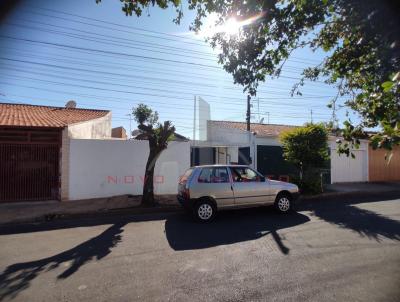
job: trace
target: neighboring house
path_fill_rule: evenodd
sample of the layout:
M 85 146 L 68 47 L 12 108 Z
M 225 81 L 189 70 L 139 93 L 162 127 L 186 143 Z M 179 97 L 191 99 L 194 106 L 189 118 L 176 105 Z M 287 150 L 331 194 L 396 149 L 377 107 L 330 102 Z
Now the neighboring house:
M 193 141 L 191 151 L 191 165 L 237 163 L 250 165 L 269 178 L 286 180 L 295 171 L 294 167 L 283 159 L 283 152 L 279 138 L 281 132 L 292 129 L 298 126 L 251 123 L 250 132 L 246 131 L 246 123 L 242 122 L 222 121 L 215 121 L 209 120 L 207 126 L 207 139 L 203 141 Z M 368 146 L 368 141 L 362 140 L 359 149 L 352 151 L 357 155 L 355 159 L 337 153 L 336 136 L 329 136 L 328 141 L 330 149 L 330 163 L 327 167 L 325 181 L 334 183 L 345 182 L 400 180 L 400 153 L 398 148 L 394 150 L 391 162 L 387 164 L 384 159 L 384 151 L 373 151 Z
M 124 140 L 128 139 L 128 137 L 126 133 L 126 131 L 124 127 L 120 126 L 121 127 L 112 128 L 111 135 L 113 138 L 126 139 Z
M 62 199 L 67 192 L 68 180 L 69 138 L 94 139 L 111 138 L 111 111 L 85 109 L 18 104 L 0 103 L 0 201 L 44 200 L 49 199 Z
M 219 121 L 215 121 L 209 120 L 207 126 L 207 141 L 197 141 L 192 143 L 192 165 L 207 164 L 220 164 L 233 163 L 246 164 L 255 168 L 264 175 L 274 179 L 287 179 L 289 174 L 295 171 L 293 166 L 284 161 L 278 137 L 281 132 L 294 128 L 296 126 L 280 125 L 270 125 L 252 123 L 250 126 L 250 132 L 246 132 L 246 123 L 241 122 Z
M 132 139 L 141 140 L 147 140 L 147 136 L 144 133 L 144 132 L 138 129 L 136 129 L 132 131 Z M 171 138 L 171 141 L 182 142 L 188 142 L 189 140 L 188 138 L 180 134 L 176 133 L 175 132 L 173 138 Z
M 149 152 L 149 147 L 146 141 L 124 139 L 122 129 L 117 130 L 118 138 L 112 137 L 111 120 L 111 112 L 102 110 L 0 103 L 0 202 L 15 201 L 55 200 L 66 201 L 82 199 L 100 198 L 131 194 L 138 195 L 142 192 L 145 168 Z M 176 194 L 178 178 L 190 167 L 190 144 L 187 138 L 177 135 L 175 141 L 169 143 L 168 148 L 162 152 L 156 163 L 155 172 L 155 193 L 159 195 Z

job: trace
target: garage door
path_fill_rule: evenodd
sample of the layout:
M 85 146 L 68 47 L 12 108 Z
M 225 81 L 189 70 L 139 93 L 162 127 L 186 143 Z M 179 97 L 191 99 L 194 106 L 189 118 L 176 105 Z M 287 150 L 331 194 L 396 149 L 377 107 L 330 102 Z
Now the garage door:
M 368 175 L 367 154 L 367 150 L 357 150 L 353 151 L 355 156 L 354 160 L 351 156 L 347 157 L 345 154 L 339 155 L 335 149 L 331 149 L 331 179 L 332 183 L 351 182 L 363 182 L 368 181 Z
M 10 130 L 0 130 L 0 202 L 58 199 L 59 177 L 59 152 L 60 148 L 58 139 L 59 135 L 58 132 L 44 131 L 39 132 L 35 131 Z
M 391 153 L 390 160 L 385 156 L 390 154 L 385 150 L 382 149 L 378 150 L 373 150 L 370 146 L 369 151 L 369 181 L 400 181 L 400 147 L 394 147 Z

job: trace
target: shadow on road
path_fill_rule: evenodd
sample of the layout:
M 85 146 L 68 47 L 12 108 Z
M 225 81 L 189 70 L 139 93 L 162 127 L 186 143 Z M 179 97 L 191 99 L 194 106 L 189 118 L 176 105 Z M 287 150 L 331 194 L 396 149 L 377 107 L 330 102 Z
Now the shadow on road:
M 387 196 L 383 194 L 378 196 L 350 197 L 345 198 L 341 197 L 335 197 L 318 201 L 312 201 L 300 203 L 296 210 L 302 211 L 307 210 L 312 211 L 316 216 L 325 221 L 356 232 L 361 235 L 375 240 L 379 242 L 381 236 L 394 240 L 400 240 L 400 222 L 379 214 L 375 212 L 358 207 L 356 204 L 398 199 L 400 195 L 387 194 Z
M 280 250 L 283 254 L 289 254 L 289 249 L 284 244 L 277 231 L 283 229 L 293 227 L 308 222 L 309 218 L 302 214 L 294 212 L 286 215 L 281 215 L 267 209 L 260 208 L 236 211 L 221 212 L 215 221 L 207 224 L 196 223 L 188 217 L 182 215 L 178 215 L 168 218 L 165 223 L 165 230 L 167 239 L 171 247 L 175 250 L 186 250 L 199 249 L 222 245 L 230 244 L 257 239 L 269 234 L 271 234 Z
M 34 261 L 15 264 L 7 267 L 5 271 L 0 274 L 0 301 L 7 297 L 14 298 L 19 292 L 24 290 L 29 287 L 31 282 L 41 273 L 53 270 L 59 267 L 66 267 L 65 271 L 58 275 L 57 279 L 63 279 L 67 278 L 76 272 L 81 266 L 90 261 L 95 260 L 99 260 L 111 253 L 111 249 L 115 247 L 121 240 L 122 227 L 127 223 L 122 222 L 114 224 L 97 236 L 80 244 L 73 248 L 56 255 L 38 260 Z

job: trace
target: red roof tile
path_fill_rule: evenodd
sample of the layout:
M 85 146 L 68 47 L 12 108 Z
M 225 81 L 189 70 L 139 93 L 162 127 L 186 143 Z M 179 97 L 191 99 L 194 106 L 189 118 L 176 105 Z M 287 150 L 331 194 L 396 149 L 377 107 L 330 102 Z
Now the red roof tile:
M 52 127 L 61 128 L 71 124 L 87 121 L 99 118 L 106 115 L 111 111 L 90 109 L 43 106 L 24 104 L 20 104 L 0 103 L 0 126 L 16 126 L 39 127 Z
M 251 123 L 250 128 L 251 132 L 255 132 L 257 136 L 264 137 L 274 136 L 278 136 L 281 132 L 292 129 L 299 126 L 287 125 L 271 124 L 267 124 Z M 226 128 L 236 129 L 246 131 L 247 127 L 246 123 L 242 122 L 226 121 L 220 121 L 210 120 L 208 122 L 215 126 Z

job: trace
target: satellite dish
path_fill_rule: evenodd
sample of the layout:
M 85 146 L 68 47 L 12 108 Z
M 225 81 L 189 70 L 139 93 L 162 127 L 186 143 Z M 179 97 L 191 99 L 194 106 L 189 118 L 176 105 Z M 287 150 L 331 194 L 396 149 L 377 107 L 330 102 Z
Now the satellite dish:
M 76 108 L 77 104 L 75 101 L 71 100 L 67 102 L 65 106 L 65 108 L 67 108 L 71 109 Z
M 264 118 L 265 117 L 261 118 L 260 122 L 258 123 L 263 124 Z

